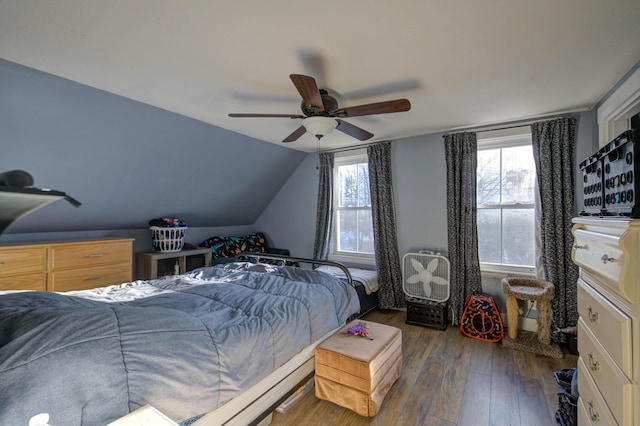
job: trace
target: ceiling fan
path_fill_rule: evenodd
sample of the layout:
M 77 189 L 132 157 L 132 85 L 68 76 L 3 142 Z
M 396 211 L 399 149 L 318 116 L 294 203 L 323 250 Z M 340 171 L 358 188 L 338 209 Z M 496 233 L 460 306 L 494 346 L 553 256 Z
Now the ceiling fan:
M 293 142 L 300 138 L 305 132 L 309 132 L 319 140 L 334 129 L 336 129 L 361 141 L 367 140 L 375 135 L 359 127 L 342 120 L 344 118 L 409 111 L 411 107 L 409 100 L 405 99 L 399 99 L 349 107 L 339 108 L 336 99 L 325 90 L 319 90 L 315 78 L 299 74 L 292 74 L 289 76 L 302 98 L 301 108 L 302 114 L 253 114 L 229 113 L 229 117 L 260 118 L 279 118 L 302 119 L 303 124 L 281 142 Z

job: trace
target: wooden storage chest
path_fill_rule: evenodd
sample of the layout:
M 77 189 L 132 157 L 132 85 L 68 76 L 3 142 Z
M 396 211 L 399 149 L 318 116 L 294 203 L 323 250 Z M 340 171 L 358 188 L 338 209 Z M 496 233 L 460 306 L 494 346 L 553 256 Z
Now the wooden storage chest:
M 402 338 L 401 329 L 372 322 L 365 322 L 370 339 L 344 333 L 345 328 L 363 322 L 357 320 L 347 324 L 344 328 L 317 347 L 315 353 L 316 370 L 315 375 L 315 391 L 318 398 L 330 401 L 364 416 L 373 416 L 378 412 L 387 393 L 391 387 L 400 376 L 402 368 Z

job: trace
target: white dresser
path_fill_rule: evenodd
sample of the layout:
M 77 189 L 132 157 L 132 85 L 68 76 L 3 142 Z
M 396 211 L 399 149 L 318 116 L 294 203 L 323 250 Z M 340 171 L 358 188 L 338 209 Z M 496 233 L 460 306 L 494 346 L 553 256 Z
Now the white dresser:
M 578 283 L 578 348 L 580 355 L 578 362 L 578 388 L 580 395 L 578 406 L 578 425 L 627 425 L 640 426 L 640 278 L 639 274 L 640 256 L 640 219 L 593 219 L 580 217 L 573 220 L 574 245 L 571 258 L 581 268 Z

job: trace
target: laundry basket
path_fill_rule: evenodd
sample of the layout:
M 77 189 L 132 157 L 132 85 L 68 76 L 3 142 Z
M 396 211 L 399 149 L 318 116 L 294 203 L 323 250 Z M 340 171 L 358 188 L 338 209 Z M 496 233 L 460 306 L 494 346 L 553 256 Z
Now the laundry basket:
M 178 252 L 182 250 L 184 243 L 184 237 L 188 227 L 163 227 L 151 226 L 150 229 L 152 234 L 153 246 L 156 251 L 168 253 L 173 252 Z

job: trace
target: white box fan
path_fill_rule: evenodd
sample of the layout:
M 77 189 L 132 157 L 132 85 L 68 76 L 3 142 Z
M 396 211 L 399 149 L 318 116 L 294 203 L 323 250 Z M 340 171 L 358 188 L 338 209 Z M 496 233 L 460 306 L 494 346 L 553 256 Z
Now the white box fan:
M 403 280 L 403 290 L 406 295 L 412 298 L 422 299 L 437 302 L 444 302 L 448 300 L 450 296 L 450 261 L 444 256 L 430 252 L 422 251 L 418 253 L 408 253 L 404 255 L 402 268 Z

